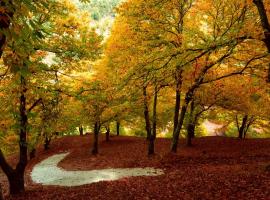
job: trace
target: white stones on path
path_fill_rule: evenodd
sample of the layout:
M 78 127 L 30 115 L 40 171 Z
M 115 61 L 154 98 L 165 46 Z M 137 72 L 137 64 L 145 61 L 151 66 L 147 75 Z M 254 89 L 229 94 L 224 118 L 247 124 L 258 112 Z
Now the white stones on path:
M 58 154 L 50 157 L 35 165 L 31 173 L 31 178 L 35 183 L 39 183 L 44 185 L 65 186 L 79 186 L 93 183 L 103 181 L 111 181 L 120 179 L 125 177 L 144 176 L 158 176 L 164 174 L 163 170 L 159 169 L 151 168 L 115 168 L 97 170 L 83 171 L 67 171 L 58 167 L 58 163 L 70 153 L 61 153 L 63 154 Z

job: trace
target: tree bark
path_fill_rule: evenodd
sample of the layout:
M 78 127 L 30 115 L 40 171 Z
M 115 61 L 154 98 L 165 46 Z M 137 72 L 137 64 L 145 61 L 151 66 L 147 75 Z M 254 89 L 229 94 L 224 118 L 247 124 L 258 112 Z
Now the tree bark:
M 99 122 L 95 122 L 94 127 L 94 136 L 93 140 L 94 139 L 93 143 L 92 154 L 94 155 L 98 154 L 98 138 L 100 126 Z
M 0 165 L 2 169 L 7 176 L 8 177 L 10 194 L 13 195 L 18 194 L 25 191 L 24 182 L 24 174 L 26 166 L 28 161 L 27 154 L 27 131 L 28 121 L 26 105 L 26 99 L 25 94 L 27 90 L 26 87 L 26 83 L 25 79 L 22 75 L 20 78 L 21 88 L 21 93 L 19 101 L 20 103 L 19 109 L 20 113 L 20 117 L 19 121 L 20 125 L 19 146 L 19 161 L 15 169 L 11 169 L 13 168 L 7 163 L 3 154 L 1 150 L 0 151 Z
M 120 134 L 120 123 L 117 119 L 116 126 L 117 132 L 117 136 L 121 135 Z
M 256 6 L 260 16 L 261 22 L 263 28 L 264 34 L 265 37 L 264 42 L 268 50 L 268 53 L 270 53 L 270 26 L 266 11 L 264 4 L 262 0 L 253 0 L 253 2 Z M 267 81 L 270 82 L 270 63 L 269 65 Z
M 45 151 L 49 150 L 50 146 L 49 148 L 51 140 L 48 136 L 45 136 L 44 145 L 44 149 Z
M 176 91 L 175 102 L 174 119 L 174 130 L 173 128 L 174 132 L 175 132 L 178 122 L 179 115 L 180 113 L 181 97 L 182 78 L 182 74 L 183 70 L 176 70 L 176 77 L 175 75 L 176 83 Z
M 157 107 L 158 93 L 158 89 L 156 84 L 154 94 L 153 110 L 153 119 L 152 122 L 153 120 L 152 128 L 152 132 L 153 138 L 154 140 L 156 139 L 156 135 L 157 119 Z
M 239 134 L 238 138 L 241 139 L 243 138 L 245 128 L 246 128 L 247 123 L 248 119 L 248 115 L 245 115 L 243 118 L 241 126 L 239 129 Z
M 21 86 L 20 107 L 20 146 L 19 144 L 20 153 L 19 162 L 16 167 L 16 172 L 12 174 L 13 175 L 9 177 L 10 189 L 10 193 L 13 194 L 17 194 L 24 191 L 24 174 L 26 166 L 28 161 L 27 152 L 27 131 L 28 121 L 26 105 L 26 99 L 25 92 L 27 91 L 25 78 L 21 75 Z
M 250 117 L 248 121 L 250 122 L 248 122 L 244 131 L 244 140 L 246 137 L 246 135 L 250 127 L 255 120 L 254 121 L 254 116 L 251 116 L 251 119 Z
M 3 192 L 1 183 L 0 185 L 0 200 L 4 200 Z
M 37 149 L 33 148 L 30 153 L 29 156 L 30 160 L 34 158 L 35 158 L 36 154 L 36 150 Z
M 144 111 L 145 125 L 147 126 L 145 126 L 147 134 L 147 140 L 149 140 L 151 135 L 151 125 L 149 113 L 148 103 L 147 96 L 147 88 L 145 85 L 143 88 L 144 107 Z
M 148 148 L 148 155 L 153 155 L 155 152 L 154 148 L 156 136 L 157 117 L 157 108 L 158 92 L 158 88 L 156 84 L 154 92 L 153 113 L 153 117 L 152 132 L 150 130 L 150 134 Z
M 83 126 L 81 124 L 79 127 L 80 136 L 83 136 Z
M 187 146 L 191 147 L 192 145 L 192 137 L 193 139 L 195 132 L 194 134 L 195 128 L 195 124 L 194 111 L 195 107 L 194 102 L 193 100 L 191 103 L 190 110 L 190 112 L 189 119 L 187 127 Z
M 25 191 L 24 184 L 24 171 L 23 173 L 19 170 L 15 170 L 12 174 L 8 176 L 9 186 L 10 193 L 11 195 L 15 195 L 21 193 Z
M 193 94 L 195 90 L 198 86 L 197 85 L 199 84 L 195 84 L 194 86 L 190 88 L 188 92 L 186 93 L 185 100 L 184 104 L 181 109 L 180 118 L 179 118 L 177 126 L 173 134 L 171 149 L 171 153 L 172 152 L 176 153 L 177 151 L 177 147 L 178 145 L 180 132 L 182 128 L 185 116 L 187 109 L 188 106 L 193 97 Z
M 106 126 L 106 142 L 109 142 L 110 138 L 110 125 Z

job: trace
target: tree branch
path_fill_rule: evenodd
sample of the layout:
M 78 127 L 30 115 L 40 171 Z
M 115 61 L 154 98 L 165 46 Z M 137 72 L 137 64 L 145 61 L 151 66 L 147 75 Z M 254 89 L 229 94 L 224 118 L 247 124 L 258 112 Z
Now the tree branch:
M 28 109 L 28 113 L 32 111 L 41 101 L 42 103 L 42 98 L 39 98 L 39 99 L 35 101 L 33 105 Z

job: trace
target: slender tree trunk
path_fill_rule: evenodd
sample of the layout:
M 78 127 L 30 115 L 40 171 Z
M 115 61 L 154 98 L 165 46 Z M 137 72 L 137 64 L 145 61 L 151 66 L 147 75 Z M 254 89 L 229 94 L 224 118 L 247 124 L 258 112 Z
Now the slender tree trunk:
M 177 126 L 173 134 L 171 149 L 171 152 L 177 152 L 177 147 L 178 145 L 180 132 L 182 128 L 184 120 L 188 106 L 193 97 L 194 92 L 196 88 L 197 88 L 199 84 L 194 84 L 193 87 L 190 88 L 186 94 L 185 99 L 185 101 L 181 109 L 180 118 L 179 118 Z
M 189 119 L 187 127 L 187 146 L 190 146 L 188 147 L 192 146 L 192 138 L 194 137 L 195 125 L 194 111 L 195 107 L 194 102 L 193 100 L 191 103 L 190 110 L 190 112 Z
M 79 127 L 80 136 L 83 136 L 83 126 L 81 124 Z
M 117 132 L 117 136 L 121 135 L 120 134 L 120 123 L 117 119 L 116 126 Z
M 94 127 L 94 139 L 93 143 L 92 154 L 94 155 L 98 154 L 98 139 L 99 131 L 100 127 L 99 122 L 95 122 Z
M 153 112 L 153 119 L 152 130 L 152 134 L 150 131 L 150 135 L 148 149 L 148 155 L 153 155 L 155 152 L 154 148 L 156 136 L 156 132 L 157 118 L 157 108 L 158 92 L 158 88 L 156 84 L 154 94 Z
M 147 134 L 147 140 L 149 140 L 151 135 L 151 125 L 149 113 L 148 103 L 147 96 L 147 88 L 145 85 L 143 88 L 144 105 L 144 112 L 145 122 L 146 126 L 145 126 Z
M 110 138 L 110 126 L 109 124 L 106 128 L 106 142 L 109 142 Z
M 246 137 L 246 135 L 250 127 L 255 120 L 254 121 L 254 116 L 250 116 L 252 117 L 248 120 L 250 122 L 248 122 L 244 131 L 244 140 Z
M 145 122 L 146 126 L 145 126 L 147 134 L 148 146 L 148 155 L 153 155 L 154 153 L 154 141 L 155 139 L 153 134 L 152 133 L 151 124 L 150 120 L 148 104 L 147 95 L 147 86 L 143 87 L 144 104 L 144 112 Z M 153 113 L 153 117 L 155 118 L 156 118 L 156 116 L 154 117 L 155 110 Z M 153 122 L 153 127 L 157 126 L 156 125 L 155 126 Z M 154 99 L 157 99 L 155 96 Z M 156 107 L 156 105 L 153 106 Z
M 241 126 L 239 130 L 239 134 L 238 138 L 241 139 L 243 138 L 245 128 L 246 128 L 247 123 L 248 119 L 248 115 L 245 115 L 243 118 Z
M 181 95 L 182 79 L 182 74 L 183 70 L 176 70 L 176 77 L 175 75 L 176 83 L 176 89 L 175 93 L 176 92 L 175 102 L 174 119 L 174 130 L 173 128 L 174 132 L 175 132 L 178 122 L 179 115 L 180 109 L 181 99 Z
M 36 154 L 36 150 L 37 149 L 33 148 L 30 153 L 29 156 L 30 160 L 34 158 L 35 158 Z
M 45 136 L 44 145 L 44 149 L 45 151 L 49 150 L 50 147 L 48 146 L 50 146 L 51 138 L 50 138 L 47 136 Z
M 262 26 L 264 31 L 264 35 L 265 37 L 264 42 L 267 48 L 269 53 L 270 53 L 270 26 L 266 11 L 264 4 L 262 0 L 253 0 L 253 1 L 256 6 L 260 16 Z M 267 81 L 270 82 L 270 63 L 269 65 Z
M 152 134 L 155 141 L 156 138 L 156 134 L 157 120 L 157 107 L 158 93 L 158 89 L 156 85 L 155 87 L 154 95 L 153 110 L 153 121 L 152 128 L 153 126 L 152 130 Z

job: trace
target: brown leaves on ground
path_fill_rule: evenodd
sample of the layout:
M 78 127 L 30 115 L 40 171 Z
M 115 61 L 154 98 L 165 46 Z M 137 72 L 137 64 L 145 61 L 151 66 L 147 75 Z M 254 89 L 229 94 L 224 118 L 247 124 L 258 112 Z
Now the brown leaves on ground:
M 184 146 L 184 141 L 181 141 L 178 154 L 169 154 L 170 140 L 166 139 L 157 139 L 156 146 L 156 155 L 152 157 L 147 157 L 147 144 L 144 138 L 126 137 L 112 137 L 110 142 L 104 142 L 104 138 L 101 139 L 100 146 L 100 153 L 97 157 L 90 154 L 91 150 L 92 136 L 85 136 L 83 137 L 65 137 L 53 142 L 51 149 L 47 152 L 40 150 L 38 152 L 38 157 L 30 162 L 27 171 L 27 191 L 22 195 L 15 197 L 8 197 L 7 200 L 33 200 L 37 199 L 64 200 L 72 199 L 76 200 L 95 199 L 121 199 L 125 200 L 142 199 L 183 199 L 187 200 L 192 199 L 241 199 L 245 199 L 249 200 L 254 199 L 270 199 L 270 172 L 265 169 L 270 163 L 270 139 L 251 139 L 241 141 L 237 139 L 217 137 L 200 138 L 194 140 L 194 146 L 190 148 Z M 49 156 L 64 151 L 72 152 L 60 163 L 60 167 L 69 170 L 85 170 L 109 168 L 136 167 L 152 167 L 161 168 L 165 171 L 165 175 L 154 177 L 136 177 L 126 178 L 116 181 L 102 182 L 76 187 L 52 187 L 38 185 L 31 182 L 29 175 L 33 166 L 41 160 Z M 5 180 L 4 185 L 6 190 L 7 183 Z

